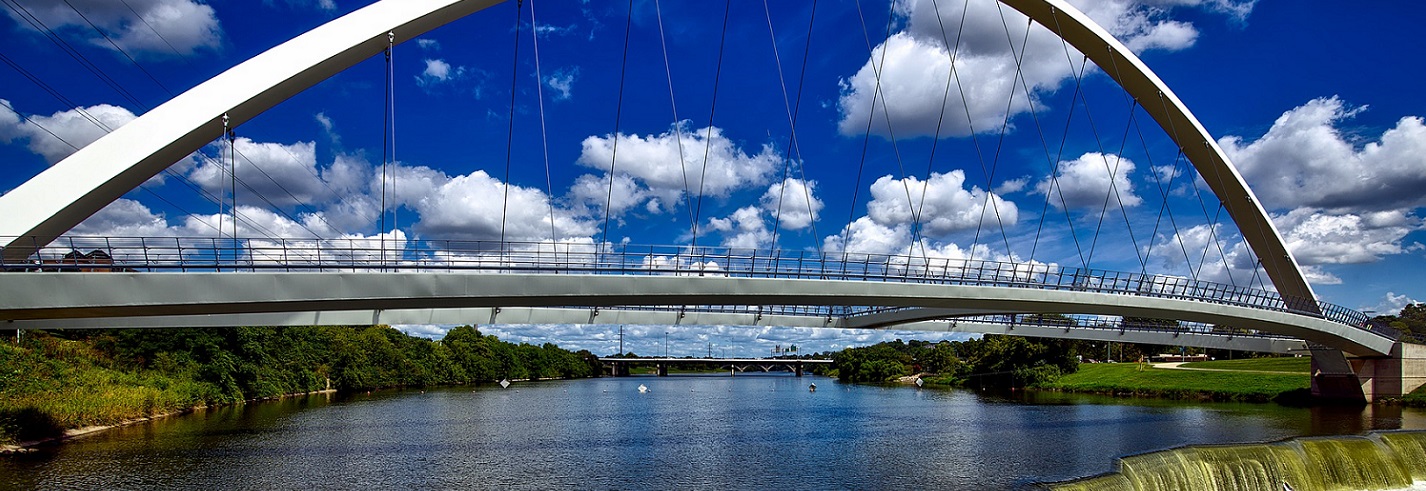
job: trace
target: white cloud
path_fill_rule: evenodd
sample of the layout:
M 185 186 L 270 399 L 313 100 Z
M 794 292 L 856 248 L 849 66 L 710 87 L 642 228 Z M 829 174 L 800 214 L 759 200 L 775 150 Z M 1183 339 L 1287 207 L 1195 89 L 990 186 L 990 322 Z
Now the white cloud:
M 910 240 L 910 225 L 905 223 L 889 226 L 878 222 L 867 216 L 862 216 L 845 227 L 839 233 L 825 238 L 823 249 L 828 252 L 841 252 L 859 254 L 908 254 Z
M 841 80 L 842 93 L 838 103 L 842 118 L 838 127 L 843 134 L 860 134 L 870 121 L 872 133 L 883 136 L 913 137 L 934 135 L 940 125 L 940 136 L 964 136 L 973 133 L 999 131 L 1007 117 L 1029 111 L 1031 100 L 1026 97 L 1026 86 L 1033 99 L 1052 92 L 1079 70 L 1070 64 L 1081 56 L 1043 26 L 1033 25 L 1026 39 L 1027 17 L 994 1 L 936 2 L 924 0 L 899 0 L 894 6 L 905 19 L 905 27 L 874 48 L 866 64 L 850 78 Z M 1195 42 L 1198 32 L 1191 24 L 1167 18 L 1172 8 L 1186 6 L 1222 11 L 1238 3 L 1167 0 L 1076 0 L 1071 2 L 1135 51 L 1185 49 Z M 956 59 L 952 76 L 952 54 Z
M 789 178 L 781 182 L 776 182 L 771 185 L 761 198 L 760 205 L 778 222 L 778 227 L 787 230 L 801 230 L 809 227 L 818 219 L 824 203 L 816 197 L 816 181 L 803 181 L 799 179 Z
M 417 84 L 422 87 L 427 87 L 442 83 L 453 81 L 464 77 L 466 71 L 465 67 L 454 67 L 442 59 L 424 59 L 425 68 L 422 73 L 416 77 Z
M 708 229 L 724 233 L 722 245 L 726 247 L 748 249 L 759 249 L 766 248 L 771 244 L 772 233 L 762 215 L 762 210 L 753 206 L 737 209 L 729 218 L 710 218 Z
M 0 100 L 0 141 L 9 142 L 19 139 L 26 140 L 28 149 L 42 156 L 52 165 L 115 129 L 135 119 L 135 114 L 121 107 L 104 104 L 56 112 L 50 116 L 30 115 L 29 122 L 13 111 L 9 101 Z
M 1011 227 L 1018 223 L 1018 206 L 992 193 L 987 197 L 987 193 L 977 186 L 965 187 L 965 173 L 959 169 L 943 174 L 934 172 L 926 182 L 912 176 L 897 180 L 886 174 L 870 186 L 873 199 L 867 206 L 868 216 L 877 223 L 888 226 L 910 225 L 919 218 L 923 235 L 938 236 L 979 227 L 996 230 L 1002 227 Z
M 764 144 L 758 153 L 750 154 L 726 137 L 720 128 L 689 129 L 684 121 L 660 135 L 618 135 L 617 160 L 613 170 L 620 180 L 626 177 L 639 188 L 625 192 L 622 196 L 643 204 L 644 199 L 659 199 L 661 211 L 671 211 L 690 194 L 696 196 L 701 191 L 705 197 L 724 198 L 736 190 L 765 184 L 774 170 L 781 166 L 782 159 L 770 145 Z M 609 173 L 615 152 L 613 135 L 587 137 L 583 142 L 578 164 Z M 580 177 L 575 187 L 582 187 L 596 180 L 608 184 L 608 179 L 592 177 Z M 603 203 L 605 194 L 575 193 L 579 196 L 598 199 L 593 203 Z M 703 166 L 707 154 L 707 167 Z
M 1102 210 L 1106 205 L 1112 210 L 1119 206 L 1134 207 L 1142 204 L 1142 199 L 1134 193 L 1133 185 L 1129 177 L 1137 165 L 1130 159 L 1111 154 L 1089 152 L 1074 160 L 1060 162 L 1057 169 L 1058 176 L 1054 179 L 1047 177 L 1037 184 L 1036 191 L 1043 195 L 1047 195 L 1051 204 L 1060 209 L 1069 208 L 1073 209 L 1084 208 Z
M 569 100 L 572 96 L 573 85 L 580 73 L 579 67 L 571 67 L 573 68 L 556 70 L 553 74 L 545 77 L 543 83 L 554 92 L 554 100 L 558 101 Z
M 1426 153 L 1426 126 L 1420 116 L 1403 117 L 1377 140 L 1358 145 L 1338 129 L 1337 125 L 1366 109 L 1350 108 L 1337 97 L 1316 99 L 1282 114 L 1262 138 L 1249 142 L 1238 136 L 1223 137 L 1219 143 L 1267 209 L 1310 207 L 1342 211 L 1374 211 L 1426 205 Z
M 1408 248 L 1401 244 L 1406 235 L 1426 227 L 1421 218 L 1402 210 L 1353 214 L 1333 214 L 1304 208 L 1273 217 L 1289 248 L 1300 263 L 1306 265 L 1341 264 L 1354 264 L 1376 262 L 1384 256 L 1406 253 Z
M 67 36 L 78 38 L 105 49 L 114 49 L 110 42 L 95 32 L 92 23 L 124 51 L 134 55 L 165 56 L 189 56 L 202 49 L 217 49 L 221 44 L 222 30 L 213 7 L 194 0 L 127 0 L 123 2 L 108 0 L 71 0 L 64 2 L 49 0 L 14 0 L 18 5 L 45 25 Z M 18 17 L 15 9 L 4 10 L 24 30 L 38 33 L 38 28 L 22 17 Z
M 214 144 L 208 148 L 212 155 L 189 173 L 190 179 L 214 196 L 232 195 L 232 183 L 228 167 L 235 162 L 238 183 L 237 196 L 241 202 L 257 201 L 254 191 L 274 204 L 283 208 L 325 202 L 340 198 L 324 184 L 318 172 L 314 142 L 300 142 L 288 145 L 276 143 L 255 142 L 245 137 L 238 137 L 233 143 L 236 154 L 230 158 L 226 144 Z
M 429 50 L 433 51 L 438 50 L 442 47 L 441 46 L 438 40 L 427 38 L 420 38 L 422 39 L 417 39 L 417 43 L 420 48 L 424 50 Z
M 1409 305 L 1421 303 L 1405 294 L 1398 295 L 1394 292 L 1388 291 L 1380 302 L 1375 307 L 1364 307 L 1359 310 L 1366 311 L 1373 311 L 1378 315 L 1399 315 L 1402 309 Z
M 503 228 L 505 240 L 534 242 L 551 238 L 552 229 L 557 238 L 593 235 L 594 223 L 580 219 L 570 212 L 554 206 L 552 218 L 550 197 L 538 189 L 509 185 L 488 175 L 481 169 L 470 174 L 452 177 L 434 174 L 438 171 L 424 171 L 431 176 L 400 192 L 401 202 L 412 207 L 420 214 L 420 219 L 412 226 L 419 234 L 447 239 L 500 240 Z

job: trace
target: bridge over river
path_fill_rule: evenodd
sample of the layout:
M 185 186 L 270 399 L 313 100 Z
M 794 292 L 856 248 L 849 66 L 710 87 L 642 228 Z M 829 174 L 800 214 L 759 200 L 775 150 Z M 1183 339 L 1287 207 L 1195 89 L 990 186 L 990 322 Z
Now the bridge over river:
M 549 197 L 549 237 L 507 238 L 505 208 L 495 231 L 455 231 L 487 240 L 408 239 L 406 229 L 386 228 L 384 208 L 378 235 L 348 234 L 294 238 L 239 232 L 238 172 L 232 164 L 234 206 L 209 225 L 219 236 L 202 238 L 85 236 L 69 233 L 75 226 L 215 140 L 232 139 L 232 128 L 358 62 L 387 53 L 397 44 L 501 2 L 486 0 L 382 0 L 322 25 L 211 78 L 82 148 L 0 197 L 0 323 L 13 329 L 328 324 L 456 324 L 460 323 L 726 325 L 871 329 L 891 327 L 1222 347 L 1267 351 L 1310 350 L 1314 363 L 1313 386 L 1317 394 L 1361 400 L 1406 392 L 1426 381 L 1420 347 L 1401 343 L 1392 330 L 1370 325 L 1366 314 L 1320 301 L 1266 211 L 1214 139 L 1167 85 L 1119 40 L 1064 0 L 1001 0 L 1033 27 L 1047 31 L 1085 57 L 1075 74 L 1091 61 L 1122 90 L 1132 115 L 1142 113 L 1163 129 L 1176 155 L 1166 160 L 1191 164 L 1238 230 L 1258 286 L 1216 283 L 1199 277 L 1204 260 L 1190 274 L 1149 272 L 1149 255 L 1131 229 L 1125 250 L 1138 260 L 1127 273 L 1093 267 L 1082 253 L 1079 268 L 1035 258 L 1021 259 L 1008 243 L 1011 235 L 1040 237 L 1038 232 L 998 230 L 1007 247 L 1003 258 L 977 251 L 988 208 L 1002 202 L 993 179 L 967 188 L 985 197 L 977 211 L 949 210 L 920 222 L 924 207 L 911 206 L 898 211 L 916 217 L 902 254 L 858 250 L 845 240 L 864 219 L 845 224 L 840 247 L 827 248 L 820 237 L 802 249 L 779 249 L 775 238 L 757 247 L 699 246 L 700 219 L 693 213 L 688 245 L 638 246 L 608 236 L 615 179 L 601 195 L 605 232 L 557 235 L 553 198 Z M 920 231 L 970 214 L 975 236 L 965 248 L 949 242 L 932 252 Z M 1128 210 L 1110 210 L 1112 185 L 1102 198 L 1101 218 Z M 697 193 L 679 197 L 703 203 L 702 182 Z M 816 212 L 805 177 L 806 207 Z M 381 207 L 387 194 L 383 162 Z M 1121 134 L 1139 125 L 1131 116 Z M 1070 236 L 1076 223 L 1065 209 Z

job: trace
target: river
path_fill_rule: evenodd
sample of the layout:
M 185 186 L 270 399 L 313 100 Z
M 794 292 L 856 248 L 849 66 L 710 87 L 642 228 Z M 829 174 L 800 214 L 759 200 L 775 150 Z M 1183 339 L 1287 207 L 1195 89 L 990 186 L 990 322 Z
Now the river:
M 95 489 L 208 488 L 263 489 L 338 488 L 813 489 L 1009 489 L 1112 471 L 1117 457 L 1189 444 L 1264 442 L 1298 436 L 1356 434 L 1377 429 L 1426 429 L 1426 412 L 1388 408 L 1289 408 L 1271 404 L 1188 403 L 1040 393 L 993 395 L 971 391 L 841 384 L 828 378 L 746 374 L 611 378 L 517 383 L 506 389 L 492 386 L 309 396 L 215 409 L 85 436 L 22 458 L 0 459 L 0 487 L 23 489 L 82 488 Z

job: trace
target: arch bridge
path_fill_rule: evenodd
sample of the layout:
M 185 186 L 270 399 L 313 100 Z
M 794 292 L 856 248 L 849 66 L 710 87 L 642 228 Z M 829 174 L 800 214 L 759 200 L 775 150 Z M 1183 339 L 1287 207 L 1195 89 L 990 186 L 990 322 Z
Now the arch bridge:
M 1212 137 L 1163 81 L 1123 44 L 1063 0 L 1002 0 L 1083 53 L 1124 89 L 1166 132 L 1224 205 L 1277 291 L 1258 290 L 1171 277 L 1051 266 L 903 256 L 676 247 L 526 245 L 482 244 L 425 241 L 430 250 L 409 251 L 394 259 L 372 241 L 302 240 L 265 245 L 237 240 L 60 237 L 78 223 L 233 127 L 341 70 L 439 26 L 501 2 L 489 0 L 382 0 L 292 39 L 197 86 L 72 154 L 0 199 L 0 321 L 17 329 L 60 327 L 149 327 L 256 324 L 443 323 L 474 318 L 494 323 L 610 323 L 772 325 L 849 328 L 912 328 L 1153 342 L 1275 351 L 1311 350 L 1315 392 L 1358 399 L 1410 390 L 1402 375 L 1403 347 L 1391 332 L 1368 325 L 1365 314 L 1319 302 L 1265 210 Z M 1134 324 L 1142 318 L 1175 319 L 1171 326 Z

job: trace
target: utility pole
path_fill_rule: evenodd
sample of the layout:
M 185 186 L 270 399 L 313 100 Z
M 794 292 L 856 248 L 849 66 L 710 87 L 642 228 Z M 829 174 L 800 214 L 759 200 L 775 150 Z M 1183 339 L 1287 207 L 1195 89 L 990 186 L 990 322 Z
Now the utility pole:
M 669 358 L 669 333 L 667 330 L 665 333 L 665 358 Z
M 709 342 L 708 345 L 708 352 L 707 356 L 708 358 L 712 358 L 711 353 L 711 342 Z
M 624 326 L 620 324 L 619 333 L 619 351 L 618 355 L 622 357 L 625 353 L 624 348 Z

